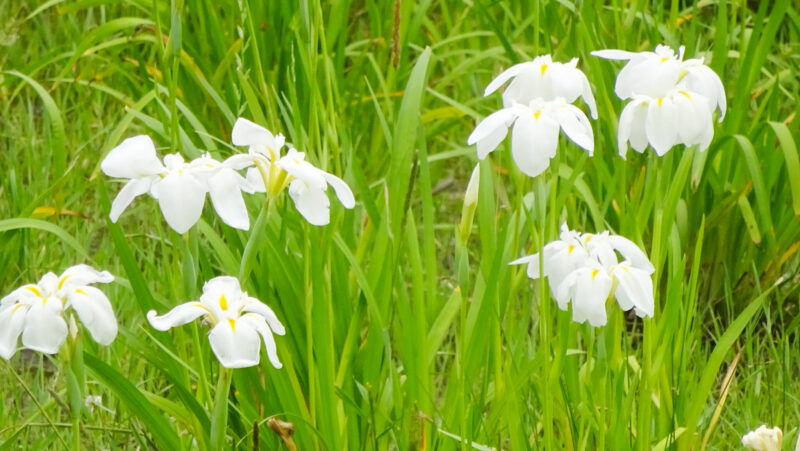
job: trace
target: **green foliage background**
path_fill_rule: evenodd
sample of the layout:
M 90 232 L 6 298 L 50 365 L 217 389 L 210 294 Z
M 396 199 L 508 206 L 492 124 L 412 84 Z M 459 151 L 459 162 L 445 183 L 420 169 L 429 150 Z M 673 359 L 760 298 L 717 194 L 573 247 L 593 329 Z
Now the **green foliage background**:
M 203 281 L 220 274 L 238 275 L 247 291 L 274 307 L 289 332 L 277 341 L 284 368 L 276 371 L 268 364 L 234 372 L 225 440 L 228 447 L 275 449 L 284 444 L 265 424 L 272 415 L 294 424 L 298 449 L 466 449 L 483 446 L 501 449 L 734 449 L 743 433 L 763 423 L 781 426 L 789 450 L 800 427 L 797 251 L 800 246 L 800 170 L 797 123 L 800 8 L 790 0 L 765 2 L 719 1 L 407 1 L 103 0 L 51 1 L 1 0 L 0 13 L 0 279 L 2 293 L 82 261 L 119 275 L 108 291 L 121 324 L 121 336 L 106 349 L 87 338 L 73 361 L 24 352 L 0 366 L 0 449 L 101 448 L 213 449 L 217 366 L 199 322 L 161 334 L 148 326 L 143 313 L 197 298 Z M 208 151 L 221 159 L 237 151 L 228 142 L 235 117 L 244 116 L 283 134 L 318 166 L 343 177 L 353 188 L 359 204 L 349 212 L 333 201 L 331 226 L 308 226 L 285 195 L 266 207 L 262 196 L 250 198 L 251 232 L 229 229 L 210 210 L 185 237 L 170 231 L 152 199 L 139 198 L 115 225 L 107 221 L 109 202 L 121 186 L 99 173 L 99 161 L 124 138 L 141 133 L 151 134 L 163 153 L 178 151 L 191 158 Z M 476 122 L 500 106 L 499 95 L 482 98 L 483 87 L 503 69 L 547 52 L 560 62 L 577 57 L 596 94 L 600 117 L 594 124 L 596 151 L 592 158 L 564 139 L 549 171 L 533 180 L 516 170 L 506 143 L 481 164 L 478 210 L 461 218 L 463 193 L 477 157 L 465 141 Z M 725 83 L 730 108 L 707 152 L 675 148 L 662 159 L 629 151 L 627 161 L 616 156 L 616 120 L 623 104 L 612 91 L 619 64 L 588 56 L 596 49 L 651 50 L 658 43 L 686 47 L 686 57 L 703 56 Z M 596 329 L 574 323 L 550 301 L 546 286 L 505 264 L 554 238 L 562 221 L 583 232 L 612 230 L 641 244 L 656 265 L 656 316 L 643 322 L 610 306 L 609 325 Z M 66 396 L 72 382 L 88 395 L 102 395 L 103 407 L 86 408 Z M 66 364 L 76 369 L 77 380 L 66 377 Z

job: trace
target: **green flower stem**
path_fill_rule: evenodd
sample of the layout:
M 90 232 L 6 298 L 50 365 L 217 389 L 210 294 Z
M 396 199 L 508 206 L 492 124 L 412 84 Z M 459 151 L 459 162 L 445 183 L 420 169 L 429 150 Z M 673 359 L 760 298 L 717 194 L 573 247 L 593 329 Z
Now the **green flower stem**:
M 210 441 L 212 450 L 221 450 L 225 448 L 226 442 L 226 437 L 228 413 L 228 396 L 232 378 L 233 370 L 220 366 L 219 371 L 219 376 L 212 414 L 211 433 Z
M 553 391 L 550 387 L 551 350 L 549 324 L 550 320 L 549 308 L 550 304 L 544 279 L 540 279 L 539 288 L 540 295 L 539 300 L 539 326 L 541 345 L 544 362 L 544 383 L 543 414 L 543 428 L 545 444 L 545 449 L 553 449 L 553 416 L 552 407 L 554 402 Z M 535 180 L 536 188 L 536 206 L 538 210 L 540 244 L 539 248 L 543 249 L 546 238 L 547 191 L 545 179 L 540 177 Z M 539 251 L 539 267 L 544 268 L 543 258 L 544 252 Z
M 70 334 L 65 345 L 66 358 L 64 360 L 64 367 L 66 375 L 67 388 L 67 392 L 72 419 L 71 449 L 82 449 L 81 442 L 81 421 L 82 411 L 84 407 L 85 393 L 85 371 L 83 365 L 83 360 L 82 347 L 80 343 L 80 336 Z

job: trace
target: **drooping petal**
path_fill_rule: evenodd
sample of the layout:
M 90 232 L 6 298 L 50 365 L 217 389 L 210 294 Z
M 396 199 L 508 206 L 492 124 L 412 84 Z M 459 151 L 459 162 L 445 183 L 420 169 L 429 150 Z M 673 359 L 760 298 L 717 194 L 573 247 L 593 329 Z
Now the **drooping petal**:
M 645 125 L 648 140 L 657 154 L 661 157 L 677 143 L 677 131 L 679 127 L 676 108 L 673 102 L 669 97 L 665 97 L 653 101 L 649 103 Z
M 699 141 L 698 137 L 702 134 L 702 129 L 703 123 L 698 115 L 699 112 L 697 107 L 698 103 L 702 103 L 704 108 L 706 100 L 702 96 L 680 90 L 673 96 L 678 118 L 678 139 L 687 146 L 691 146 Z
M 209 194 L 214 208 L 224 222 L 230 226 L 238 229 L 245 230 L 249 230 L 249 215 L 242 194 L 242 188 L 247 186 L 246 180 L 232 169 L 228 168 L 222 168 L 213 176 L 208 181 Z
M 625 259 L 630 261 L 632 266 L 643 270 L 651 274 L 656 270 L 645 254 L 634 242 L 624 237 L 617 235 L 610 235 L 608 241 L 614 249 L 620 253 Z
M 712 115 L 709 108 L 707 99 L 703 96 L 697 93 L 680 90 L 675 95 L 675 102 L 679 117 L 679 139 L 687 146 L 698 145 L 700 151 L 706 150 L 712 139 L 714 133 Z
M 561 128 L 569 139 L 579 146 L 585 149 L 592 155 L 594 147 L 593 131 L 586 115 L 578 108 L 573 105 L 565 104 L 559 108 L 557 115 L 557 119 Z
M 702 131 L 695 142 L 698 146 L 699 151 L 704 151 L 709 147 L 714 135 L 713 121 L 710 112 L 701 111 L 697 112 L 698 117 L 702 117 Z M 699 104 L 698 109 L 703 108 Z
M 572 298 L 573 320 L 580 323 L 588 320 L 589 324 L 594 327 L 599 327 L 605 325 L 607 321 L 605 303 L 609 296 L 612 285 L 612 280 L 604 270 L 595 268 L 583 268 L 578 270 L 579 275 L 575 283 L 574 293 Z
M 641 269 L 635 268 L 624 263 L 613 269 L 613 274 L 618 282 L 614 295 L 623 310 L 628 310 L 633 307 L 637 315 L 641 317 L 645 316 L 652 317 L 654 312 L 654 305 L 653 284 L 649 273 Z
M 243 309 L 243 312 L 250 312 L 259 315 L 264 318 L 272 331 L 279 335 L 285 335 L 285 328 L 271 308 L 264 303 L 255 298 L 250 297 L 247 303 Z
M 330 216 L 329 208 L 330 202 L 327 195 L 324 190 L 318 189 L 311 189 L 303 180 L 295 179 L 289 184 L 289 194 L 295 204 L 295 206 L 300 213 L 310 224 L 320 226 L 329 224 Z
M 632 148 L 639 153 L 643 153 L 649 143 L 646 130 L 646 121 L 648 108 L 646 103 L 642 102 L 637 105 L 635 109 L 632 109 L 633 113 L 633 117 L 631 125 L 631 131 L 629 140 Z
M 332 174 L 323 171 L 323 176 L 330 186 L 333 187 L 335 193 L 344 207 L 351 210 L 355 205 L 355 201 L 354 196 L 349 186 L 341 179 Z
M 209 309 L 199 302 L 189 302 L 177 306 L 167 313 L 163 315 L 159 316 L 155 310 L 150 310 L 147 314 L 147 318 L 153 328 L 161 331 L 165 331 L 171 328 L 186 324 L 204 315 L 211 315 Z
M 23 304 L 16 304 L 7 306 L 0 309 L 0 357 L 7 360 L 11 358 L 16 352 L 19 335 L 23 332 L 28 306 Z
M 273 331 L 271 331 L 264 319 L 257 315 L 253 314 L 247 314 L 242 316 L 239 320 L 240 323 L 245 324 L 257 331 L 262 338 L 264 343 L 268 358 L 273 366 L 277 369 L 282 368 L 282 365 L 277 354 L 277 347 L 273 335 Z
M 130 179 L 141 178 L 158 174 L 164 172 L 165 168 L 157 158 L 155 146 L 149 136 L 145 135 L 140 135 L 127 139 L 110 151 L 101 164 L 101 168 L 104 173 L 111 177 L 128 178 Z
M 590 111 L 591 117 L 596 120 L 598 117 L 596 102 L 592 91 L 591 86 L 585 74 L 581 71 L 579 71 L 580 75 L 580 80 L 582 88 L 581 97 L 587 105 Z
M 149 177 L 136 179 L 132 179 L 124 185 L 112 203 L 109 216 L 112 222 L 116 223 L 119 217 L 123 212 L 137 196 L 147 193 L 150 189 L 154 180 L 157 180 L 157 176 Z
M 566 275 L 555 287 L 551 281 L 550 285 L 550 292 L 552 297 L 556 300 L 557 304 L 562 311 L 568 311 L 569 302 L 573 297 L 575 289 L 575 285 L 580 275 L 580 271 L 576 270 Z
M 482 120 L 476 127 L 468 138 L 467 143 L 469 145 L 477 144 L 478 148 L 478 158 L 483 159 L 500 144 L 506 135 L 508 128 L 514 121 L 516 117 L 516 111 L 511 108 L 505 108 L 491 114 Z
M 249 321 L 243 321 L 243 318 L 222 320 L 209 332 L 208 337 L 212 350 L 222 366 L 229 368 L 241 368 L 257 365 L 260 359 L 260 339 L 257 331 Z
M 538 279 L 540 276 L 539 259 L 539 255 L 540 254 L 536 253 L 531 255 L 519 258 L 509 263 L 509 265 L 519 265 L 526 264 L 528 265 L 526 271 L 527 276 L 532 279 Z
M 619 122 L 618 139 L 619 155 L 624 159 L 627 152 L 627 144 L 629 140 L 632 146 L 636 151 L 642 153 L 648 144 L 647 137 L 645 130 L 645 120 L 647 112 L 647 107 L 643 98 L 639 97 L 634 99 L 624 107 L 620 115 Z
M 173 171 L 154 186 L 161 210 L 167 223 L 177 232 L 182 234 L 190 229 L 200 218 L 205 200 L 206 187 L 190 174 L 184 171 Z
M 110 302 L 105 294 L 100 290 L 94 287 L 88 286 L 73 289 L 68 295 L 68 302 L 76 312 L 81 322 L 87 329 L 95 341 L 100 344 L 106 346 L 111 344 L 116 337 L 118 330 L 117 322 Z
M 504 127 L 499 127 L 487 136 L 476 143 L 476 148 L 478 159 L 485 159 L 487 155 L 497 148 L 504 139 L 508 133 L 508 129 Z
M 704 96 L 709 102 L 709 111 L 713 112 L 713 108 L 718 108 L 720 112 L 719 123 L 723 120 L 726 112 L 727 102 L 724 87 L 718 75 L 710 68 L 705 65 L 701 63 L 687 67 L 687 74 L 684 81 L 688 90 L 696 92 Z
M 26 347 L 30 349 L 48 354 L 56 354 L 67 337 L 67 325 L 62 316 L 62 305 L 59 299 L 51 298 L 40 302 L 36 302 L 32 304 L 25 319 L 25 324 L 22 335 L 22 344 Z
M 550 160 L 555 154 L 558 143 L 559 124 L 544 113 L 540 113 L 537 118 L 535 113 L 519 116 L 512 129 L 512 157 L 522 172 L 531 177 L 537 176 L 549 167 Z

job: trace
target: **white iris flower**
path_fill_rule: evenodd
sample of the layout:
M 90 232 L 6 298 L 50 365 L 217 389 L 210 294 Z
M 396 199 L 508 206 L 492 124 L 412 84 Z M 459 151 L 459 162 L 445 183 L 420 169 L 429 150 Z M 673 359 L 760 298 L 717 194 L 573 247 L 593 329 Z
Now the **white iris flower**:
M 98 271 L 87 265 L 81 264 L 69 268 L 59 276 L 51 272 L 44 275 L 38 283 L 25 285 L 13 291 L 0 301 L 0 357 L 10 359 L 16 352 L 18 338 L 21 334 L 23 347 L 48 354 L 56 354 L 68 335 L 68 326 L 63 316 L 65 311 L 72 308 L 95 341 L 102 345 L 110 345 L 117 335 L 118 325 L 109 300 L 103 292 L 91 285 L 95 283 L 111 283 L 115 278 L 106 271 Z
M 154 144 L 148 136 L 140 135 L 125 140 L 111 151 L 100 165 L 106 175 L 129 180 L 113 201 L 110 214 L 111 222 L 116 222 L 123 211 L 137 196 L 148 193 L 157 200 L 167 223 L 178 233 L 185 233 L 199 220 L 204 206 L 206 193 L 210 195 L 213 205 L 223 221 L 232 227 L 247 230 L 249 226 L 249 219 L 242 195 L 242 191 L 253 193 L 253 188 L 237 172 L 207 155 L 187 163 L 179 153 L 165 155 L 163 164 L 157 157 Z
M 504 106 L 510 106 L 516 103 L 527 104 L 536 99 L 550 101 L 560 98 L 571 104 L 580 96 L 590 109 L 593 120 L 597 118 L 596 103 L 587 78 L 583 72 L 577 68 L 578 58 L 574 58 L 567 63 L 553 62 L 550 55 L 537 56 L 533 61 L 518 64 L 509 68 L 496 77 L 487 87 L 484 92 L 484 96 L 488 96 L 510 80 L 511 81 L 503 94 Z
M 624 100 L 631 99 L 622 111 L 619 122 L 618 141 L 620 156 L 625 157 L 628 141 L 635 151 L 642 153 L 649 143 L 660 157 L 676 144 L 697 145 L 701 151 L 708 147 L 713 137 L 713 125 L 712 114 L 715 109 L 720 111 L 719 121 L 723 120 L 726 110 L 726 98 L 723 85 L 718 75 L 705 65 L 702 58 L 683 60 L 684 47 L 680 47 L 677 55 L 669 46 L 659 45 L 654 52 L 641 52 L 637 53 L 611 49 L 595 51 L 591 55 L 606 59 L 629 61 L 616 78 L 615 91 L 618 97 Z
M 549 167 L 550 159 L 554 156 L 558 145 L 559 129 L 563 131 L 569 139 L 592 154 L 594 149 L 593 133 L 587 115 L 571 104 L 580 96 L 588 106 L 593 118 L 597 117 L 595 101 L 585 74 L 577 68 L 577 58 L 567 63 L 553 62 L 549 54 L 537 57 L 533 61 L 515 65 L 503 72 L 487 86 L 484 95 L 489 95 L 510 80 L 509 84 L 503 94 L 504 108 L 488 116 L 478 124 L 467 140 L 468 145 L 477 145 L 478 159 L 483 159 L 505 139 L 509 127 L 512 127 L 511 146 L 513 159 L 522 172 L 533 178 Z
M 538 253 L 512 261 L 512 265 L 527 264 L 527 276 L 537 280 L 543 274 L 548 278 L 551 294 L 561 310 L 566 311 L 572 302 L 573 320 L 580 323 L 587 321 L 594 327 L 604 326 L 607 321 L 605 303 L 612 294 L 623 311 L 633 309 L 638 316 L 652 317 L 654 309 L 653 287 L 651 278 L 654 268 L 645 255 L 634 243 L 623 237 L 603 232 L 599 234 L 582 234 L 569 230 L 565 223 L 562 227 L 560 238 L 544 246 L 542 258 L 544 269 L 540 271 Z M 625 259 L 620 262 L 616 253 Z
M 528 104 L 514 104 L 488 116 L 478 124 L 466 142 L 470 145 L 476 144 L 479 159 L 483 159 L 501 143 L 511 126 L 511 146 L 512 156 L 519 169 L 528 176 L 534 177 L 546 170 L 555 154 L 558 144 L 559 130 L 563 130 L 568 138 L 592 154 L 594 149 L 593 131 L 586 115 L 578 108 L 559 98 L 552 101 L 534 99 Z
M 273 311 L 265 304 L 241 290 L 240 284 L 236 278 L 227 276 L 220 276 L 205 282 L 200 300 L 179 305 L 161 317 L 153 310 L 148 312 L 147 317 L 152 326 L 158 330 L 165 331 L 173 327 L 184 325 L 202 316 L 211 328 L 208 337 L 212 350 L 222 365 L 227 368 L 239 368 L 257 365 L 260 360 L 260 341 L 264 342 L 269 360 L 276 369 L 282 367 L 277 354 L 277 349 L 273 334 L 284 335 L 286 330 Z
M 743 445 L 748 449 L 758 451 L 781 451 L 783 435 L 779 427 L 767 428 L 766 425 L 761 425 L 759 428 L 744 435 L 741 440 Z
M 236 155 L 226 160 L 225 164 L 238 170 L 253 165 L 257 167 L 248 169 L 247 180 L 257 192 L 266 192 L 272 195 L 277 195 L 288 186 L 289 195 L 300 213 L 310 224 L 319 226 L 328 224 L 330 220 L 330 202 L 326 193 L 328 185 L 332 186 L 336 195 L 346 209 L 354 208 L 355 201 L 352 191 L 342 179 L 315 167 L 305 160 L 305 153 L 289 148 L 287 155 L 281 156 L 280 150 L 285 142 L 282 135 L 273 135 L 269 130 L 241 117 L 236 120 L 232 134 L 232 144 L 249 146 L 248 154 Z

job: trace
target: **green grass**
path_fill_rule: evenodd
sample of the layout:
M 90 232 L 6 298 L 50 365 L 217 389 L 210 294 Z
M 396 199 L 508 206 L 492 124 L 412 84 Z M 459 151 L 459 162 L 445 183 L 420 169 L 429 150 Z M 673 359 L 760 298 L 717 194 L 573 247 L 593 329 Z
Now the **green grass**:
M 800 10 L 794 2 L 703 2 L 401 1 L 397 16 L 393 1 L 93 0 L 34 2 L 0 0 L 0 284 L 2 293 L 82 261 L 118 275 L 108 292 L 121 325 L 120 337 L 107 349 L 85 338 L 72 357 L 66 348 L 55 358 L 25 352 L 0 363 L 0 449 L 50 449 L 81 445 L 86 449 L 213 449 L 217 439 L 236 449 L 276 449 L 284 445 L 266 423 L 272 415 L 294 424 L 297 449 L 469 449 L 471 443 L 502 449 L 737 449 L 741 435 L 763 423 L 782 427 L 786 449 L 793 449 L 800 425 L 798 275 L 800 240 L 800 170 L 796 111 L 800 98 Z M 330 226 L 308 226 L 284 193 L 249 233 L 226 227 L 208 207 L 199 225 L 183 237 L 168 229 L 154 200 L 141 196 L 114 225 L 106 219 L 110 201 L 121 187 L 98 171 L 103 156 L 126 137 L 146 132 L 163 153 L 231 155 L 230 129 L 240 114 L 283 134 L 315 164 L 346 179 L 356 194 L 357 208 L 347 211 L 333 200 Z M 500 96 L 481 97 L 485 85 L 504 68 L 547 52 L 561 62 L 576 56 L 593 86 L 601 119 L 593 121 L 596 149 L 594 158 L 564 139 L 549 171 L 533 180 L 516 170 L 506 142 L 481 165 L 479 201 L 473 215 L 461 216 L 464 189 L 478 158 L 465 140 L 477 122 L 500 106 Z M 687 57 L 703 56 L 725 83 L 730 109 L 705 153 L 675 147 L 663 158 L 629 152 L 627 162 L 616 156 L 616 121 L 622 106 L 612 91 L 619 64 L 588 56 L 590 51 L 605 48 L 649 51 L 658 43 L 686 46 Z M 612 230 L 642 245 L 656 267 L 656 315 L 643 321 L 609 307 L 609 325 L 597 329 L 575 323 L 550 300 L 546 287 L 506 263 L 554 239 L 561 221 L 582 232 Z M 143 313 L 198 298 L 203 281 L 222 274 L 241 275 L 244 289 L 272 306 L 288 330 L 277 342 L 284 369 L 274 370 L 263 356 L 261 367 L 233 371 L 224 437 L 220 437 L 216 362 L 199 323 L 161 333 L 148 326 Z M 82 409 L 74 394 L 102 396 L 103 408 Z M 263 195 L 248 199 L 253 224 L 265 205 Z

